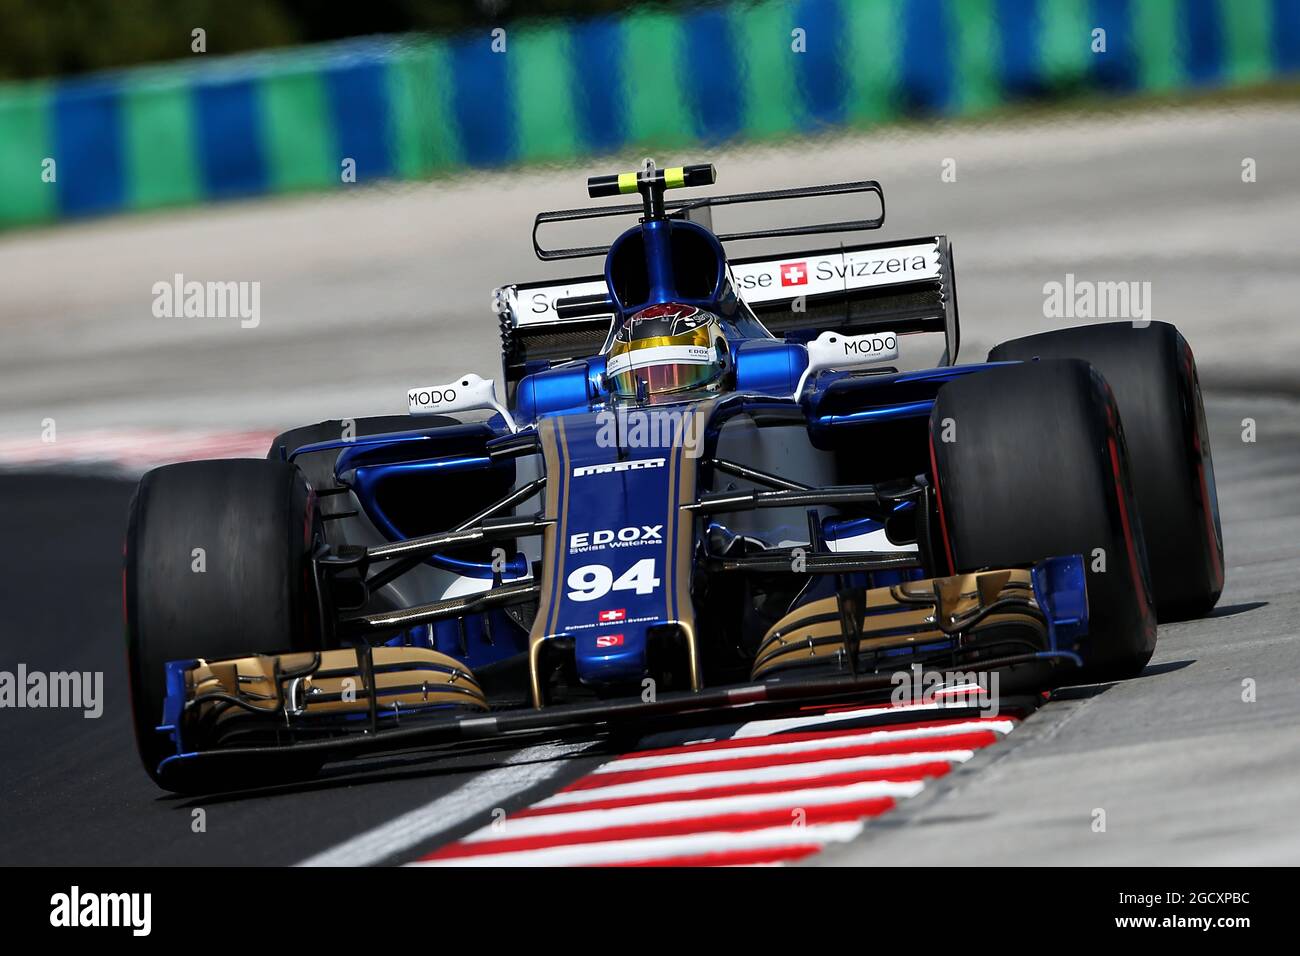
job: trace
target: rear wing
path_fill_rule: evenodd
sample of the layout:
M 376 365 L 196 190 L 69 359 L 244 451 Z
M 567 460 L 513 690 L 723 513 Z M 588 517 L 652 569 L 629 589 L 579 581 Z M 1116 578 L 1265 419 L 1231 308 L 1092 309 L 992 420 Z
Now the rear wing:
M 774 336 L 794 340 L 813 339 L 822 331 L 858 334 L 873 331 L 892 331 L 901 334 L 936 332 L 945 335 L 946 349 L 940 364 L 954 364 L 959 346 L 959 329 L 952 248 L 946 236 L 934 236 L 901 241 L 840 246 L 779 257 L 750 257 L 730 261 L 736 292 Z
M 536 282 L 507 285 L 494 291 L 494 304 L 501 330 L 503 372 L 508 404 L 513 404 L 514 385 L 526 375 L 546 367 L 575 359 L 590 357 L 602 351 L 612 328 L 614 313 L 603 274 L 551 282 Z
M 780 256 L 758 256 L 730 260 L 733 286 L 742 301 L 775 337 L 804 342 L 827 330 L 851 334 L 887 330 L 903 334 L 933 332 L 945 335 L 946 350 L 940 364 L 954 364 L 960 343 L 952 249 L 946 236 L 932 236 L 900 241 L 847 245 Z M 513 284 L 496 290 L 494 301 L 502 331 L 504 376 L 508 389 L 524 375 L 550 365 L 597 354 L 605 347 L 615 315 L 603 275 L 591 275 L 557 281 Z

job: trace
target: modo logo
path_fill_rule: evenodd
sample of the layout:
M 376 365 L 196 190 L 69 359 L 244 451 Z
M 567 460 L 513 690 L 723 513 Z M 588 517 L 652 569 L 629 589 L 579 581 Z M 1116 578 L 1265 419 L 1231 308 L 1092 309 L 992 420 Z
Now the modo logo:
M 844 338 L 843 342 L 846 355 L 869 355 L 881 352 L 894 353 L 898 347 L 897 339 L 894 334 L 890 333 L 883 336 Z
M 456 400 L 457 394 L 455 388 L 430 389 L 413 389 L 408 392 L 408 404 L 413 407 L 426 407 L 444 404 Z

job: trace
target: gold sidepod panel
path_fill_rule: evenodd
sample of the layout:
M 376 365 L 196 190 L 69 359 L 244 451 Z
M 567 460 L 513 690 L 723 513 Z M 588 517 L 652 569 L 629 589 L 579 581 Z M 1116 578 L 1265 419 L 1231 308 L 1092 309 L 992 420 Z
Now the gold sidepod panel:
M 210 720 L 218 728 L 231 721 L 300 719 L 305 726 L 314 718 L 369 712 L 369 682 L 354 649 L 320 651 L 318 664 L 313 668 L 316 656 L 310 652 L 268 656 L 261 655 L 210 662 L 201 660 L 186 673 L 187 705 L 193 719 Z M 406 647 L 377 647 L 372 649 L 372 673 L 377 710 L 385 716 L 439 704 L 454 704 L 485 712 L 488 708 L 486 697 L 468 668 L 453 658 L 432 650 Z
M 864 655 L 888 649 L 913 646 L 945 639 L 959 633 L 974 642 L 994 631 L 1028 628 L 1041 640 L 1046 636 L 1046 626 L 1034 595 L 1030 571 L 1020 569 L 989 571 L 909 582 L 903 585 L 865 590 L 858 653 Z M 763 638 L 751 671 L 755 680 L 814 658 L 832 659 L 844 649 L 844 633 L 836 597 L 828 597 L 799 607 L 780 620 Z M 997 611 L 981 615 L 983 611 L 996 602 L 1006 602 Z

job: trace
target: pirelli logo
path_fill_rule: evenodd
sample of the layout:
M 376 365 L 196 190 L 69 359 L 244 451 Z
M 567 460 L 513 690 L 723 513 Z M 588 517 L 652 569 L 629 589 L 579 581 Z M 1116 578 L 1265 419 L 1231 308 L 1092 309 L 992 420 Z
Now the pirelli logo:
M 591 465 L 574 467 L 573 478 L 596 474 L 603 474 L 665 467 L 665 458 L 635 460 L 614 462 L 606 464 Z

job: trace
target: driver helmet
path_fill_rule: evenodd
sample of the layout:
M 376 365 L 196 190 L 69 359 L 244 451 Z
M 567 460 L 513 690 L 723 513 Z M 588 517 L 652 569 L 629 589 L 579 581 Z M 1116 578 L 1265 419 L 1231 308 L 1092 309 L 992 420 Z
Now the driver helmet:
M 606 372 L 612 392 L 621 397 L 636 397 L 638 381 L 644 381 L 651 396 L 703 387 L 716 383 L 727 366 L 727 345 L 718 316 L 695 306 L 675 303 L 650 306 L 634 314 L 624 321 L 617 331 L 607 355 Z

